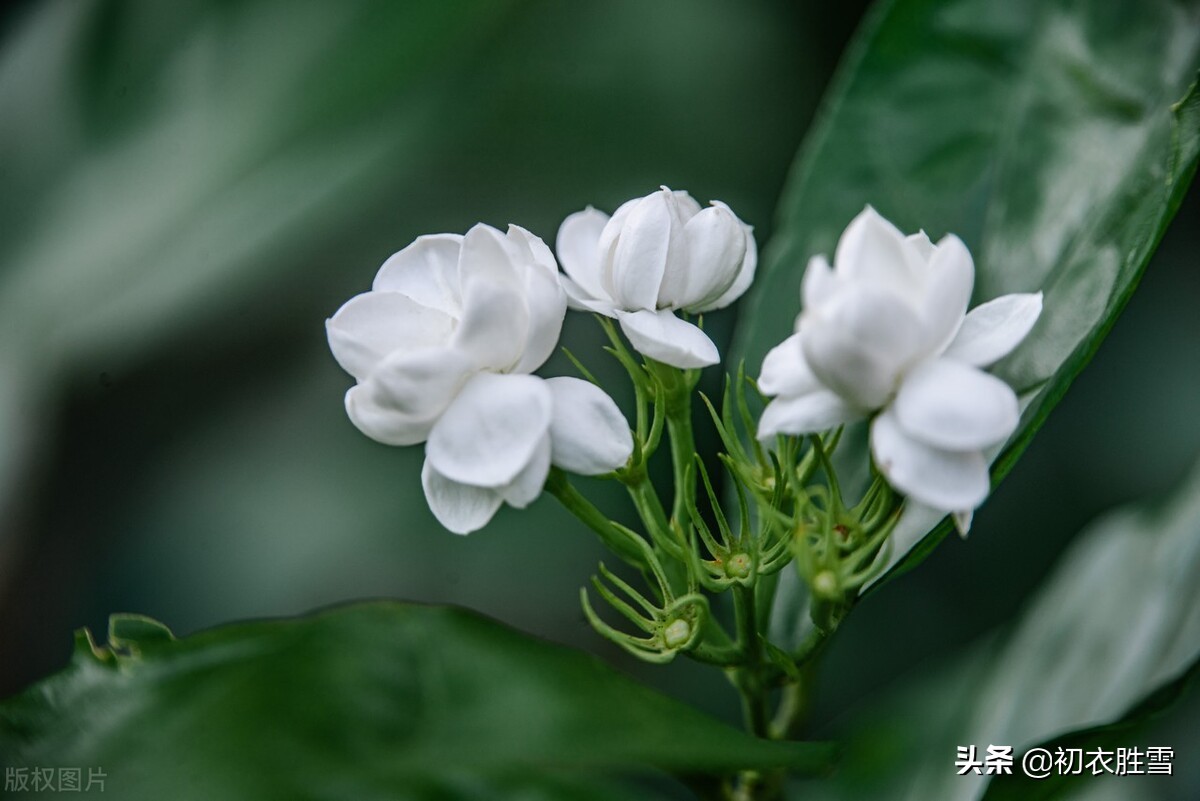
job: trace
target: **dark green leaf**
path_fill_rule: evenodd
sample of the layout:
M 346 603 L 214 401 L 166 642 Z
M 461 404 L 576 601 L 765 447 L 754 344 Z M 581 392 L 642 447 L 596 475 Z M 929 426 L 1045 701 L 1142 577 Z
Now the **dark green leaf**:
M 17 766 L 101 766 L 107 774 L 106 789 L 127 798 L 213 799 L 481 797 L 454 788 L 539 788 L 546 797 L 575 798 L 579 794 L 554 792 L 555 783 L 570 786 L 579 772 L 656 768 L 683 773 L 727 772 L 740 768 L 787 767 L 806 774 L 828 768 L 832 752 L 827 745 L 760 741 L 625 678 L 592 657 L 528 637 L 467 611 L 379 602 L 343 608 L 307 618 L 231 625 L 175 641 L 142 622 L 116 621 L 121 647 L 100 649 L 82 632 L 70 667 L 0 706 L 0 751 Z M 136 640 L 138 627 L 151 636 Z
M 975 746 L 982 755 L 989 744 L 1013 746 L 1018 757 L 1032 747 L 1109 748 L 1172 744 L 1146 742 L 1138 736 L 1146 723 L 1169 708 L 1200 674 L 1200 501 L 1200 467 L 1162 507 L 1122 509 L 1093 524 L 1070 549 L 1007 637 L 979 644 L 965 660 L 905 689 L 863 715 L 852 737 L 834 798 L 870 797 L 888 787 L 888 797 L 950 801 L 979 798 L 1012 799 L 1058 798 L 1070 781 L 1031 781 L 1016 774 L 988 786 L 988 776 L 957 776 L 953 767 L 956 746 Z
M 796 164 L 780 210 L 779 228 L 744 313 L 733 359 L 757 366 L 768 348 L 788 335 L 797 312 L 801 274 L 809 256 L 831 252 L 843 227 L 868 202 L 907 232 L 923 228 L 936 238 L 953 231 L 969 244 L 977 264 L 975 302 L 1018 291 L 1045 291 L 1045 312 L 1028 340 L 995 370 L 1021 393 L 1025 406 L 1021 425 L 992 467 L 996 481 L 1007 471 L 1097 347 L 1132 292 L 1196 168 L 1200 116 L 1192 86 L 1200 63 L 1200 4 L 1194 0 L 950 0 L 899 0 L 881 3 L 853 43 Z M 891 577 L 918 563 L 950 528 L 933 518 L 898 531 Z M 858 464 L 866 465 L 864 438 L 851 436 L 844 449 L 858 443 Z
M 1200 674 L 1200 660 L 1197 660 L 1184 674 L 1160 688 L 1117 720 L 1110 723 L 1070 733 L 1037 745 L 1057 754 L 1057 749 L 1080 749 L 1085 753 L 1101 749 L 1112 752 L 1119 748 L 1138 748 L 1144 753 L 1148 745 L 1169 745 L 1173 744 L 1146 742 L 1144 733 L 1150 722 L 1170 709 L 1183 695 L 1194 687 L 1196 679 Z M 1060 775 L 1055 773 L 1041 780 L 1034 780 L 1016 770 L 1012 775 L 994 777 L 983 796 L 984 801 L 1045 801 L 1070 797 L 1075 789 L 1097 779 L 1089 773 Z
M 981 697 L 974 729 L 981 734 L 1005 735 L 1029 747 L 1092 749 L 1147 746 L 1138 736 L 1150 721 L 1171 707 L 1194 683 L 1200 672 L 1200 537 L 1200 472 L 1199 468 L 1166 508 L 1122 511 L 1098 523 L 1071 552 L 1024 619 L 995 668 L 988 692 Z M 990 784 L 985 799 L 1057 799 L 1081 777 L 1069 776 L 1037 781 L 1015 774 Z

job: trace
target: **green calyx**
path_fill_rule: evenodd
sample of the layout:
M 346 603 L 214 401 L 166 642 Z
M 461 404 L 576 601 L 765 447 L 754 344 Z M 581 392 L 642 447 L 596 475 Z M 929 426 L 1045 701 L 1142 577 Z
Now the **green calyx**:
M 627 464 L 609 475 L 625 487 L 641 526 L 633 528 L 612 520 L 581 498 L 560 471 L 554 471 L 547 488 L 592 528 L 633 571 L 615 572 L 602 563 L 580 598 L 585 617 L 599 634 L 643 661 L 665 664 L 680 654 L 723 668 L 741 694 L 754 732 L 785 731 L 795 722 L 789 719 L 768 725 L 765 715 L 768 694 L 791 686 L 790 698 L 811 672 L 806 666 L 817 657 L 866 584 L 875 577 L 900 511 L 900 501 L 879 475 L 855 504 L 845 502 L 832 459 L 843 433 L 840 429 L 821 435 L 776 438 L 768 444 L 757 440 L 757 420 L 766 401 L 742 367 L 725 382 L 719 408 L 701 393 L 700 397 L 723 448 L 713 462 L 699 458 L 694 438 L 692 405 L 699 374 L 638 356 L 626 345 L 613 321 L 599 317 L 610 343 L 606 350 L 622 365 L 634 388 L 633 452 Z M 766 637 L 776 581 L 773 576 L 792 562 L 810 590 L 814 635 L 792 652 L 779 647 Z M 653 480 L 666 460 L 658 451 L 670 452 L 671 494 L 663 496 Z M 713 615 L 708 594 L 727 598 L 731 615 Z M 720 621 L 731 617 L 735 630 L 727 631 Z M 598 596 L 608 611 L 593 605 Z

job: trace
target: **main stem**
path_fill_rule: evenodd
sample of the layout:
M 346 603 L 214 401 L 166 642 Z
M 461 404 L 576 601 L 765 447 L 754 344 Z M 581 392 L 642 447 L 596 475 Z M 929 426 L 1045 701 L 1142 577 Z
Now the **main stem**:
M 738 642 L 743 659 L 732 680 L 741 695 L 747 728 L 758 737 L 769 736 L 769 727 L 767 709 L 767 689 L 765 685 L 763 671 L 764 666 L 762 641 L 758 629 L 754 590 L 738 584 L 734 586 L 733 593 Z

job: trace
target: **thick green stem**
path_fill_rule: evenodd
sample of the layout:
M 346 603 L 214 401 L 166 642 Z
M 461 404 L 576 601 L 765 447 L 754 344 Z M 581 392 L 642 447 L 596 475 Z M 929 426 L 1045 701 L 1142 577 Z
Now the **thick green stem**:
M 740 584 L 734 584 L 733 593 L 738 642 L 744 656 L 744 663 L 748 665 L 757 665 L 761 663 L 763 653 L 762 642 L 757 627 L 757 619 L 755 598 L 753 590 Z
M 733 592 L 738 644 L 742 659 L 733 681 L 741 694 L 747 728 L 757 736 L 768 737 L 767 690 L 764 674 L 763 647 L 758 628 L 754 594 L 753 590 L 739 584 L 733 586 Z
M 796 731 L 803 721 L 808 711 L 819 658 L 828 644 L 842 617 L 837 617 L 834 626 L 828 629 L 814 628 L 791 655 L 798 672 L 783 685 L 780 701 L 769 729 L 769 736 L 773 739 L 787 739 L 795 735 Z
M 748 716 L 748 727 L 757 734 L 777 741 L 795 738 L 809 710 L 811 696 L 816 675 L 817 659 L 832 632 L 819 632 L 807 638 L 796 655 L 797 672 L 791 673 L 782 687 L 779 703 L 770 722 L 759 724 Z M 764 772 L 744 771 L 738 776 L 737 783 L 729 788 L 727 797 L 735 801 L 765 801 L 780 798 L 787 778 L 786 770 Z M 747 696 L 743 691 L 743 701 L 747 704 Z M 764 733 L 757 731 L 760 724 Z

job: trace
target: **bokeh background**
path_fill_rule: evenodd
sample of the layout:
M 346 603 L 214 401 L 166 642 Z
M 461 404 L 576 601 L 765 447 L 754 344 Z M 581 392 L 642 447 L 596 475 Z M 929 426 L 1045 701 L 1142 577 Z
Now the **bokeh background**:
M 774 207 L 799 142 L 865 3 L 693 0 L 240 2 L 184 0 L 25 1 L 0 9 L 0 654 L 0 698 L 64 665 L 77 626 L 103 630 L 109 612 L 136 611 L 161 619 L 180 635 L 235 619 L 296 614 L 351 599 L 387 597 L 470 606 L 530 632 L 590 650 L 676 695 L 735 722 L 735 699 L 721 679 L 685 662 L 650 671 L 603 644 L 578 613 L 577 593 L 604 554 L 597 542 L 547 497 L 523 513 L 505 509 L 486 530 L 462 539 L 440 529 L 425 506 L 418 479 L 422 449 L 390 449 L 367 440 L 346 420 L 341 399 L 350 382 L 329 356 L 322 322 L 348 297 L 367 288 L 379 263 L 420 234 L 518 222 L 551 241 L 562 217 L 590 203 L 605 210 L 663 184 L 727 202 L 768 241 Z M 818 733 L 885 688 L 921 672 L 1010 620 L 1074 535 L 1100 513 L 1122 503 L 1169 493 L 1200 455 L 1199 194 L 1193 190 L 1110 337 L 1013 472 L 978 515 L 969 542 L 949 540 L 918 570 L 867 599 L 829 653 L 814 719 Z M 1162 739 L 1182 755 L 1200 753 L 1200 704 L 1191 698 L 1160 723 Z M 565 326 L 565 344 L 615 381 L 592 320 L 573 313 Z M 1164 797 L 1195 798 L 1200 776 L 1176 759 L 1183 776 Z M 619 515 L 620 497 L 594 481 L 586 487 Z M 725 342 L 736 323 L 736 308 L 712 321 Z M 558 356 L 543 373 L 571 372 Z

